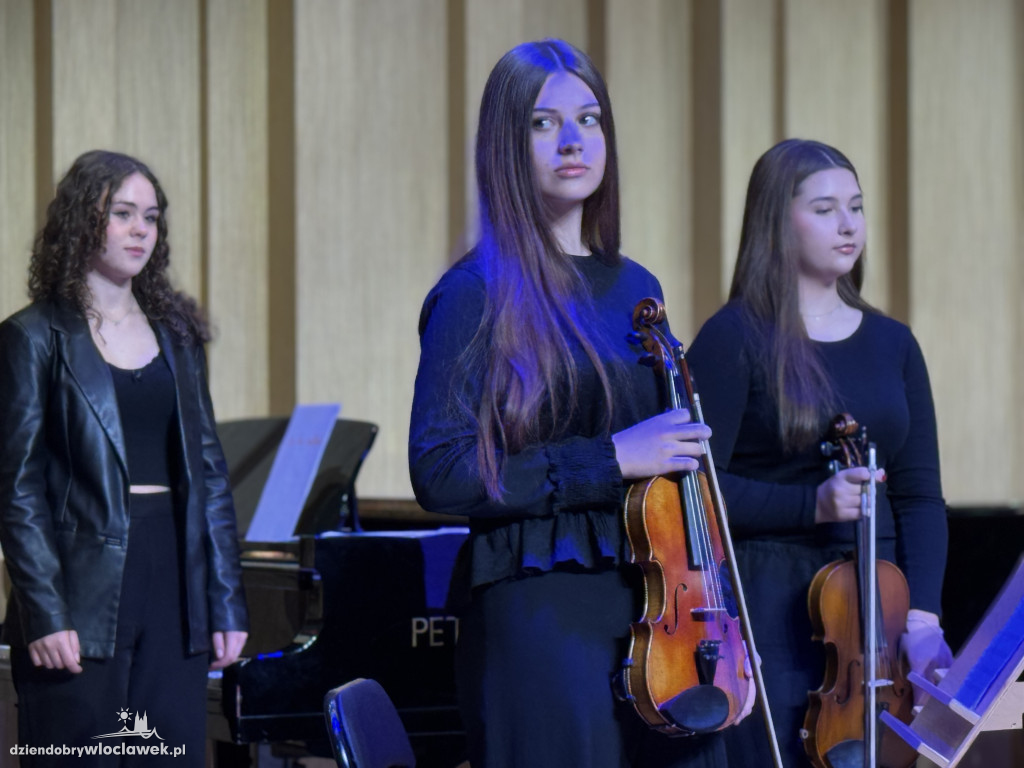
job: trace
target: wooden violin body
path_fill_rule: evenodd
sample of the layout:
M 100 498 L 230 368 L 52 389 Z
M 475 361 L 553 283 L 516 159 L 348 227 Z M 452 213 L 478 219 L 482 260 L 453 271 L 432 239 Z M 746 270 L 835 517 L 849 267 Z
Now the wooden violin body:
M 861 641 L 862 632 L 857 598 L 857 564 L 855 560 L 831 562 L 816 574 L 809 591 L 809 608 L 815 639 L 824 643 L 826 654 L 824 681 L 818 690 L 809 693 L 809 706 L 804 725 L 806 750 L 816 768 L 860 768 L 864 765 L 863 744 L 865 733 L 863 714 L 865 709 L 864 680 L 865 661 Z M 909 593 L 903 573 L 894 564 L 881 560 L 877 562 L 880 625 L 885 639 L 879 644 L 888 651 L 878 654 L 878 677 L 892 682 L 876 688 L 878 707 L 909 723 L 911 719 L 913 703 L 912 689 L 896 651 L 909 608 Z M 916 751 L 888 729 L 880 729 L 879 768 L 907 768 L 917 759 Z
M 807 755 L 815 768 L 907 768 L 915 762 L 918 753 L 889 729 L 879 727 L 878 712 L 887 711 L 904 722 L 911 722 L 914 695 L 897 648 L 909 610 L 909 592 L 905 577 L 897 566 L 874 556 L 874 503 L 867 504 L 862 492 L 862 518 L 858 521 L 856 550 L 853 558 L 829 563 L 817 572 L 808 591 L 808 608 L 813 630 L 812 638 L 824 644 L 826 660 L 823 683 L 819 689 L 808 693 L 809 705 L 801 734 Z M 823 450 L 842 452 L 845 461 L 834 463 L 834 469 L 864 465 L 863 458 L 868 446 L 866 434 L 854 437 L 858 424 L 844 413 L 835 419 Z M 867 602 L 873 593 L 874 605 Z M 868 467 L 874 471 L 873 458 Z
M 683 504 L 678 483 L 665 477 L 656 477 L 631 485 L 626 500 L 626 530 L 632 549 L 631 561 L 641 567 L 644 576 L 645 602 L 643 618 L 631 625 L 632 641 L 625 677 L 626 690 L 642 718 L 657 730 L 672 734 L 704 733 L 724 728 L 737 720 L 753 683 L 744 673 L 745 646 L 715 515 L 707 517 L 709 548 L 694 547 L 693 537 L 687 537 Z M 696 473 L 703 506 L 713 509 L 704 473 Z
M 775 767 L 781 768 L 781 760 L 759 666 L 745 663 L 757 655 L 733 550 L 727 516 L 707 440 L 702 444 L 701 470 L 651 478 L 633 483 L 626 496 L 625 523 L 631 561 L 641 568 L 644 581 L 644 611 L 640 620 L 631 624 L 630 652 L 623 666 L 623 689 L 641 718 L 653 729 L 674 736 L 718 731 L 738 721 L 752 693 L 758 696 Z M 646 362 L 662 375 L 670 409 L 688 408 L 695 422 L 704 420 L 680 344 L 672 345 L 655 325 L 665 320 L 664 307 L 656 299 L 644 299 L 634 309 L 633 326 L 647 353 Z

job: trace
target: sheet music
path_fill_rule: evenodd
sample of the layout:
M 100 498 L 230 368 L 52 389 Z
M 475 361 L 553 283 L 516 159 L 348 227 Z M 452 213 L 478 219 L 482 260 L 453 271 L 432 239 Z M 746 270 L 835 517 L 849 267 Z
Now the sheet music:
M 325 450 L 341 409 L 338 403 L 296 405 L 278 449 L 246 535 L 246 541 L 265 542 L 287 541 L 291 539 L 317 473 Z

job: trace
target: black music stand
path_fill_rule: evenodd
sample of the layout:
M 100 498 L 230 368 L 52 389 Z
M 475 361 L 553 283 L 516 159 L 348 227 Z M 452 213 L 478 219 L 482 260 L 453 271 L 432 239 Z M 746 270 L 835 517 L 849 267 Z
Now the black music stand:
M 338 418 L 323 454 L 318 471 L 294 530 L 293 535 L 312 534 L 338 530 L 362 531 L 358 515 L 355 479 L 378 433 L 378 425 L 368 422 Z M 289 421 L 289 417 L 267 417 L 224 421 L 217 424 L 217 430 L 226 458 L 235 502 L 239 533 L 242 538 L 252 519 Z

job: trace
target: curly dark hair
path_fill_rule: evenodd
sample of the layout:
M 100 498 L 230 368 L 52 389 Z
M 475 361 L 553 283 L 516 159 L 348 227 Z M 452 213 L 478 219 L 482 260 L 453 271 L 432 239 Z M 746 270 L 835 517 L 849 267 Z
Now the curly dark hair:
M 168 227 L 165 214 L 169 204 L 160 183 L 150 169 L 142 162 L 125 154 L 95 149 L 79 156 L 59 183 L 54 197 L 47 209 L 46 220 L 34 242 L 29 271 L 28 293 L 33 301 L 51 301 L 69 305 L 83 316 L 100 318 L 91 305 L 92 299 L 86 280 L 92 258 L 104 248 L 111 201 L 125 179 L 138 172 L 153 184 L 160 214 L 157 220 L 157 241 L 148 263 L 132 281 L 132 291 L 146 316 L 165 325 L 176 337 L 187 343 L 203 343 L 211 338 L 209 326 L 194 298 L 173 288 L 167 273 L 169 262 Z

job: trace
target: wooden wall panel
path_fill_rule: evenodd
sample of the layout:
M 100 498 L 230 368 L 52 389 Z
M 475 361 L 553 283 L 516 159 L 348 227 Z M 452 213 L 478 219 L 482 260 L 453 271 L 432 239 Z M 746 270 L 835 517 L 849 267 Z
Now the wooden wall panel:
M 962 4 L 953 0 L 911 0 L 909 77 L 910 81 L 910 306 L 912 323 L 928 360 L 938 411 L 946 497 L 955 502 L 998 503 L 1021 496 L 1019 434 L 1023 426 L 1019 380 L 1021 276 L 1020 223 L 1024 208 L 1019 173 L 1024 131 L 1018 106 L 1022 87 L 1018 58 L 1020 44 L 1013 0 L 990 0 L 982 6 Z
M 1024 372 L 1020 210 L 1024 210 L 1024 2 L 1003 0 L 967 5 L 951 0 L 827 0 L 505 0 L 256 0 L 241 5 L 230 0 L 3 0 L 0 4 L 0 310 L 7 315 L 23 302 L 27 252 L 52 183 L 80 152 L 100 145 L 137 154 L 153 166 L 170 198 L 174 274 L 182 287 L 206 301 L 221 335 L 211 349 L 215 401 L 222 418 L 287 412 L 295 401 L 342 400 L 346 416 L 377 421 L 383 430 L 359 483 L 363 496 L 408 497 L 405 444 L 417 347 L 416 320 L 421 300 L 442 271 L 476 236 L 472 150 L 482 83 L 500 54 L 520 41 L 558 35 L 590 51 L 608 79 L 616 112 L 622 170 L 624 249 L 662 278 L 674 327 L 684 340 L 727 294 L 748 175 L 757 156 L 783 135 L 813 136 L 837 144 L 858 164 L 867 197 L 870 251 L 868 298 L 911 323 L 926 352 L 938 401 L 946 493 L 951 502 L 1019 503 L 1024 492 L 1021 392 Z
M 658 275 L 665 294 L 666 308 L 674 332 L 682 339 L 691 339 L 695 329 L 691 314 L 693 252 L 691 245 L 691 134 L 690 4 L 667 0 L 608 0 L 606 24 L 607 61 L 605 68 L 615 114 L 619 156 L 622 216 L 622 251 Z
M 856 166 L 864 194 L 868 237 L 868 266 L 864 289 L 865 298 L 883 310 L 888 310 L 888 219 L 886 143 L 887 91 L 884 67 L 886 59 L 886 0 L 852 3 L 841 0 L 785 0 L 784 8 L 783 130 L 784 137 L 814 138 L 839 148 Z
M 211 389 L 220 419 L 236 418 L 269 412 L 268 238 L 268 143 L 267 8 L 265 2 L 236 3 L 231 0 L 207 0 L 206 7 L 206 195 L 206 244 L 208 259 L 204 296 L 217 335 L 210 347 Z
M 341 400 L 345 417 L 375 421 L 381 431 L 360 477 L 359 493 L 374 496 L 410 496 L 407 463 L 408 424 L 418 351 L 417 322 L 421 302 L 437 276 L 448 247 L 446 69 L 444 5 L 407 0 L 385 3 L 329 2 L 296 4 L 297 237 L 298 395 L 300 402 Z
M 0 317 L 5 317 L 26 304 L 27 269 L 35 226 L 35 129 L 33 4 L 31 0 L 5 0 L 0 6 L 0 117 Z
M 1020 222 L 1020 212 L 1024 210 L 1024 44 L 1024 1 L 1017 0 L 1014 8 L 1015 16 L 1012 29 L 1016 43 L 1013 47 L 1016 56 L 1015 71 L 1008 85 L 1012 95 L 1012 128 L 1016 136 L 1016 144 L 1011 149 L 1011 159 L 1008 166 L 1013 186 L 1011 194 L 1018 214 L 1016 221 Z M 1015 330 L 1011 353 L 1014 359 L 1012 390 L 1016 394 L 1009 404 L 1013 413 L 1019 413 L 1024 404 L 1024 398 L 1020 394 L 1024 389 L 1024 301 L 1013 302 L 1017 312 L 1011 321 Z M 1017 297 L 1024 296 L 1024 270 L 1018 262 L 1024 251 L 1024 226 L 1018 225 L 1011 228 L 1016 232 L 1016 243 L 1010 247 L 1017 256 L 1015 281 L 1011 288 Z M 1005 499 L 1024 500 L 1024 473 L 1017 471 L 1011 473 L 1011 482 L 1004 487 L 999 486 L 992 495 Z M 1014 439 L 1012 452 L 1013 460 L 1019 465 L 1024 459 L 1024 432 L 1019 421 L 1011 426 Z M 1024 754 L 1024 745 L 1017 751 Z
M 737 253 L 747 186 L 752 168 L 758 157 L 780 138 L 776 125 L 782 121 L 777 90 L 779 73 L 776 66 L 778 56 L 776 26 L 779 22 L 775 3 L 758 0 L 723 0 L 722 35 L 722 192 L 721 239 L 723 250 L 720 266 L 720 299 L 723 303 L 727 298 Z
M 160 180 L 168 197 L 172 272 L 179 287 L 197 296 L 201 293 L 201 177 L 199 8 L 196 0 L 168 3 L 145 0 L 53 0 L 53 170 L 59 178 L 81 152 L 97 148 L 112 149 L 135 155 L 148 164 Z
M 121 103 L 118 98 L 117 76 L 119 55 L 123 48 L 117 44 L 117 0 L 52 0 L 52 43 L 53 145 L 42 149 L 53 156 L 54 181 L 62 177 L 76 157 L 83 152 L 95 148 L 122 149 L 117 129 Z

